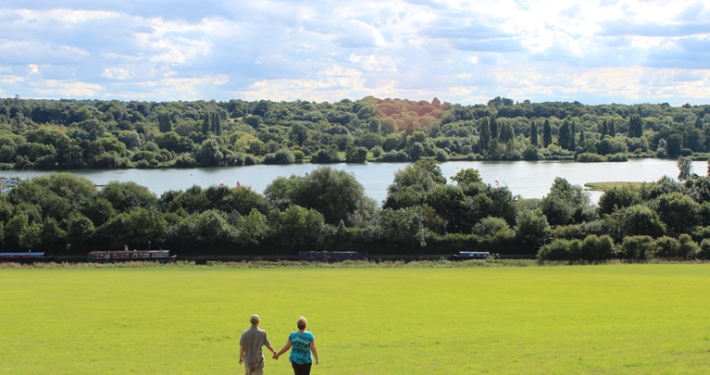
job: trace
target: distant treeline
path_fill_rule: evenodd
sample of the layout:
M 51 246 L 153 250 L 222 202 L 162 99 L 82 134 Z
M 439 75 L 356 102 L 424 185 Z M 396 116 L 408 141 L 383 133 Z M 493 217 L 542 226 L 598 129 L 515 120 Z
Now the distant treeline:
M 604 193 L 598 206 L 591 204 L 588 193 L 560 178 L 556 179 L 548 195 L 541 199 L 520 199 L 507 188 L 483 184 L 476 169 L 461 169 L 448 184 L 435 160 L 426 158 L 395 173 L 382 208 L 365 195 L 362 185 L 350 174 L 323 166 L 303 176 L 279 177 L 270 184 L 262 195 L 246 187 L 214 186 L 204 189 L 196 185 L 184 191 L 168 191 L 158 197 L 133 182 L 112 182 L 99 190 L 88 180 L 66 173 L 37 177 L 14 186 L 9 193 L 0 195 L 0 231 L 3 250 L 44 251 L 54 254 L 83 253 L 93 250 L 167 248 L 181 254 L 292 255 L 301 250 L 367 251 L 371 257 L 391 254 L 412 255 L 421 254 L 446 256 L 452 252 L 477 250 L 509 254 L 538 254 L 541 259 L 560 260 L 600 260 L 617 257 L 643 260 L 652 257 L 684 259 L 710 258 L 710 177 L 689 178 L 682 183 L 666 177 L 636 189 L 628 187 L 612 188 Z
M 21 169 L 142 168 L 246 165 L 259 163 L 286 164 L 304 162 L 321 163 L 406 162 L 429 156 L 438 160 L 576 160 L 581 162 L 624 161 L 631 157 L 677 158 L 682 155 L 705 159 L 710 148 L 710 105 L 673 107 L 667 104 L 609 105 L 590 106 L 575 102 L 520 102 L 498 97 L 483 105 L 442 104 L 436 97 L 431 102 L 367 97 L 357 101 L 345 100 L 336 103 L 254 101 L 136 102 L 89 100 L 37 100 L 16 98 L 0 99 L 0 167 Z

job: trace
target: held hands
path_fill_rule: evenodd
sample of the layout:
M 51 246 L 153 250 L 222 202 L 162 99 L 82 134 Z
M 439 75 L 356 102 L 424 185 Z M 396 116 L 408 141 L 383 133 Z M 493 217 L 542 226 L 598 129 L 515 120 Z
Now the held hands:
M 279 353 L 274 353 L 272 357 L 273 358 L 271 359 L 278 360 L 279 355 L 277 354 Z

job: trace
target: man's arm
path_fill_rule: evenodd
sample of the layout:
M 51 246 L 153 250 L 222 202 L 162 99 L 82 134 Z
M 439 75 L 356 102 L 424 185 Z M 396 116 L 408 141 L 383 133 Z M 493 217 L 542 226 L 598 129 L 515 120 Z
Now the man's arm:
M 279 356 L 286 352 L 291 348 L 292 344 L 290 340 L 288 340 L 286 344 L 279 352 L 274 354 L 273 359 L 278 359 Z
M 270 343 L 268 344 L 266 344 L 266 346 L 270 351 L 272 354 L 276 354 L 276 351 Z
M 240 345 L 240 351 L 239 360 L 239 364 L 241 365 L 243 364 L 244 354 L 244 346 Z

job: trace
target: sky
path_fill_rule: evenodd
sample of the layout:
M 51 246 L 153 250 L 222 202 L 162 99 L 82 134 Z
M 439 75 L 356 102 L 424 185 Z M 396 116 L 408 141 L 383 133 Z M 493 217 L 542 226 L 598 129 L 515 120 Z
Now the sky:
M 4 0 L 0 2 L 0 97 L 139 100 L 144 101 L 207 100 L 339 101 L 346 98 L 355 100 L 368 96 L 417 100 L 439 99 L 453 103 L 478 104 L 499 96 L 519 101 L 578 101 L 585 104 L 632 103 L 710 104 L 710 3 L 692 0 L 651 0 L 547 1 L 510 0 L 492 1 L 423 0 L 296 0 L 208 1 L 127 0 L 119 1 L 81 0 Z

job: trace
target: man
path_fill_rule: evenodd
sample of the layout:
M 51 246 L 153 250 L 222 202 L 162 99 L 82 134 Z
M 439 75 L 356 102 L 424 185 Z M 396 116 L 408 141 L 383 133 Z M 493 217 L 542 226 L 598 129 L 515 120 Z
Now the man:
M 240 355 L 239 364 L 245 364 L 245 375 L 263 375 L 264 363 L 264 358 L 261 347 L 266 346 L 274 355 L 277 351 L 273 348 L 268 339 L 265 331 L 258 328 L 260 320 L 259 316 L 255 314 L 250 317 L 251 328 L 243 332 L 240 341 Z

